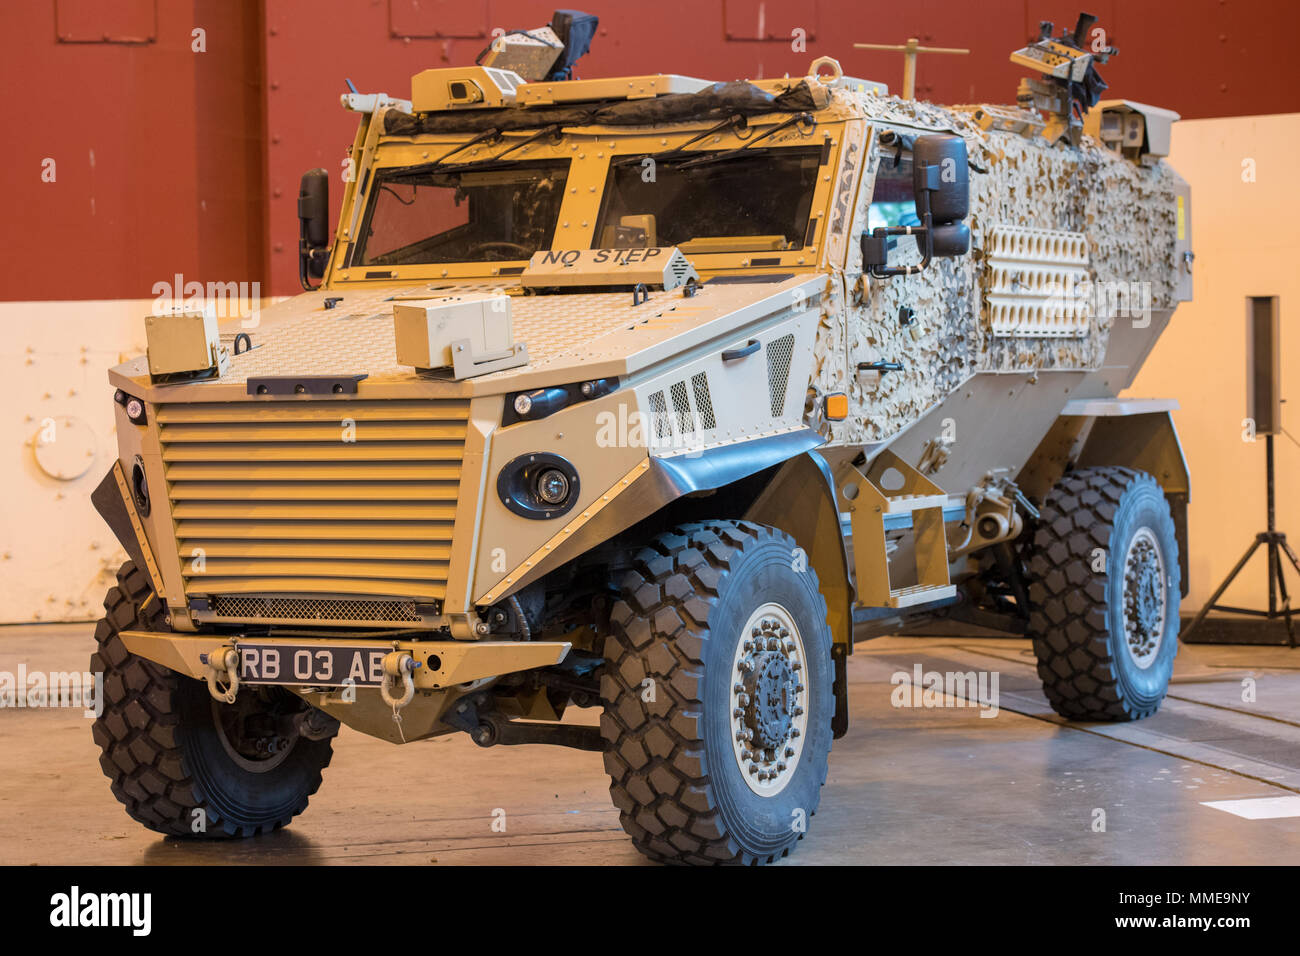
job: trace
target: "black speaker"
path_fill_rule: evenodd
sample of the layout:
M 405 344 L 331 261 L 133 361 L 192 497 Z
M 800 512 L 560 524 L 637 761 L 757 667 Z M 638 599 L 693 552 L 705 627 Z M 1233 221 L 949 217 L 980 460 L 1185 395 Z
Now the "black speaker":
M 1247 309 L 1247 417 L 1254 419 L 1256 435 L 1275 435 L 1281 433 L 1280 321 L 1277 296 L 1249 296 L 1246 301 Z

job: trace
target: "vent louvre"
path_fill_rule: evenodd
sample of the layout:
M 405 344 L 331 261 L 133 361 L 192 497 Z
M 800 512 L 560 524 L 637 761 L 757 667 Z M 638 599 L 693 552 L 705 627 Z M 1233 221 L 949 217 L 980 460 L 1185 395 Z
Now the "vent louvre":
M 411 601 L 440 601 L 445 594 L 469 403 L 458 399 L 403 402 L 322 400 L 163 405 L 157 415 L 163 463 L 186 594 L 219 594 L 226 603 L 241 599 L 239 616 L 246 619 L 418 623 Z M 371 594 L 384 601 L 360 600 Z
M 770 412 L 773 417 L 781 417 L 785 403 L 794 343 L 794 334 L 788 334 L 768 343 L 766 348 L 768 377 L 770 396 Z

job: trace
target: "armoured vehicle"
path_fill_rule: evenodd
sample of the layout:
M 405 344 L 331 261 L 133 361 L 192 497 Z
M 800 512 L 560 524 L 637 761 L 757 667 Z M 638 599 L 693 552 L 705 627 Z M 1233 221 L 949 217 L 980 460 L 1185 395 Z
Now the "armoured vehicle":
M 149 352 L 112 370 L 121 453 L 94 498 L 131 557 L 107 598 L 92 669 L 106 673 L 107 708 L 93 729 L 114 794 L 143 825 L 169 835 L 247 836 L 287 824 L 319 786 L 339 724 L 400 744 L 463 731 L 480 745 L 555 744 L 601 752 L 623 825 L 642 853 L 670 863 L 768 862 L 789 852 L 817 807 L 833 741 L 848 730 L 847 660 L 855 641 L 941 618 L 1001 627 L 1032 638 L 1046 695 L 1062 716 L 1127 721 L 1154 713 L 1170 678 L 1186 571 L 1188 477 L 1167 401 L 1119 398 L 1191 286 L 1189 190 L 1165 162 L 1173 113 L 1107 99 L 1081 34 L 1044 35 L 1015 56 L 1035 69 L 1016 106 L 941 107 L 899 99 L 821 59 L 802 77 L 718 83 L 671 75 L 572 80 L 583 23 L 559 18 L 549 32 L 508 37 L 477 65 L 416 74 L 410 100 L 350 91 L 342 100 L 361 115 L 336 229 L 330 235 L 325 171 L 307 173 L 299 200 L 303 293 L 222 329 L 199 309 L 149 317 Z M 562 719 L 568 709 L 600 706 L 599 727 Z

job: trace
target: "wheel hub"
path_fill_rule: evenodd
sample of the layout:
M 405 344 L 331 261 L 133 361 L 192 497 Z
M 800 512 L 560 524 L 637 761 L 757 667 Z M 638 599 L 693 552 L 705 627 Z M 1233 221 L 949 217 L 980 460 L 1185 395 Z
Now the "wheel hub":
M 259 695 L 246 693 L 240 695 L 235 704 L 225 705 L 212 700 L 215 730 L 222 747 L 237 765 L 252 772 L 263 773 L 270 771 L 285 761 L 297 743 L 298 735 L 290 731 L 286 715 L 280 712 L 283 701 L 267 701 Z
M 1165 576 L 1162 553 L 1153 532 L 1144 526 L 1138 530 L 1130 543 L 1124 562 L 1123 597 L 1123 615 L 1127 647 L 1130 655 L 1139 668 L 1146 669 L 1155 660 L 1163 639 L 1166 611 Z
M 802 639 L 790 613 L 779 604 L 769 603 L 755 610 L 738 641 L 731 698 L 732 706 L 733 751 L 743 776 L 752 791 L 768 797 L 782 790 L 792 777 L 802 751 L 807 722 L 807 692 L 803 683 L 805 658 Z
M 783 651 L 765 651 L 758 655 L 755 665 L 745 681 L 747 694 L 750 699 L 744 719 L 747 726 L 754 731 L 753 742 L 762 749 L 772 749 L 787 740 L 791 727 L 797 682 L 789 660 Z

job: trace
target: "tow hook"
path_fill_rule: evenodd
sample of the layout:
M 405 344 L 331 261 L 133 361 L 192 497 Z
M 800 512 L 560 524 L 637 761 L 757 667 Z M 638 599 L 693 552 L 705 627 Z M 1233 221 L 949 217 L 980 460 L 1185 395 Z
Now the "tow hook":
M 393 720 L 402 743 L 406 742 L 400 713 L 413 699 L 415 690 L 413 673 L 420 665 L 409 652 L 399 650 L 398 645 L 394 642 L 394 650 L 386 655 L 383 660 L 384 679 L 379 686 L 381 697 L 392 709 Z M 402 697 L 395 697 L 390 689 L 389 685 L 391 679 L 399 679 L 403 690 Z
M 238 650 L 232 646 L 224 646 L 208 654 L 200 655 L 201 662 L 208 666 L 207 683 L 210 694 L 218 702 L 231 704 L 235 702 L 239 687 L 238 671 L 240 659 Z M 219 681 L 225 681 L 225 690 L 219 688 Z
M 395 650 L 384 657 L 383 664 L 385 679 L 380 685 L 381 696 L 385 703 L 392 707 L 395 712 L 407 706 L 413 698 L 415 689 L 413 673 L 419 665 L 409 652 Z M 390 678 L 401 685 L 403 692 L 402 697 L 396 697 L 390 689 Z

